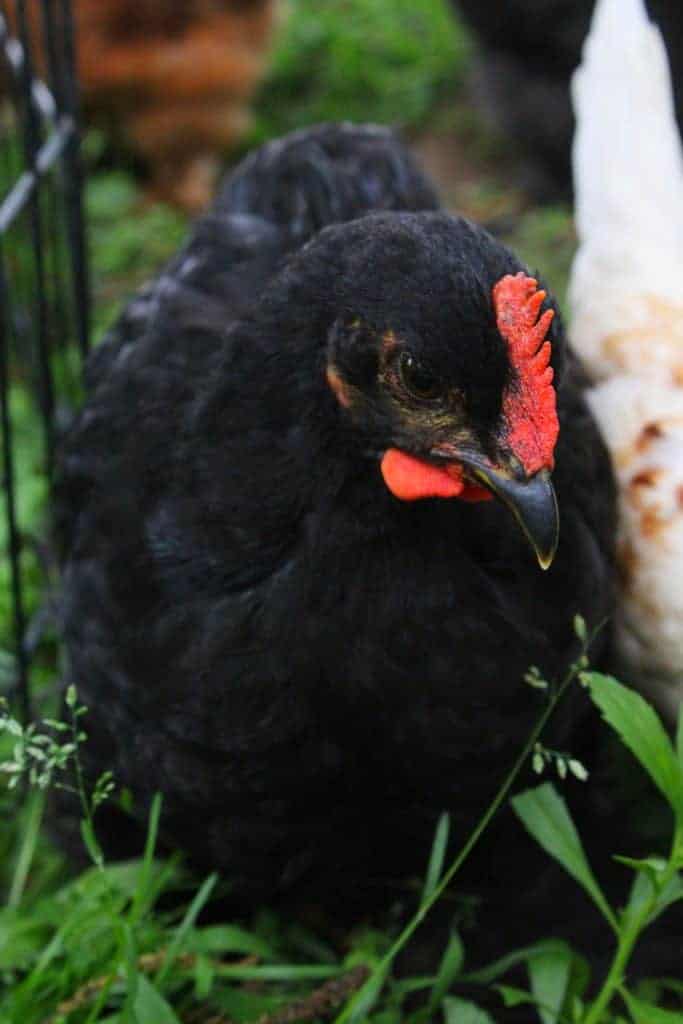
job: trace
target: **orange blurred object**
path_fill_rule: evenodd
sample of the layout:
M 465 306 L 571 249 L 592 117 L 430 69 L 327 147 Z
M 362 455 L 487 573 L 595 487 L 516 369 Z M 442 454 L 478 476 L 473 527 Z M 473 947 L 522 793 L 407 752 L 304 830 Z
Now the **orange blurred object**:
M 275 0 L 72 0 L 77 34 L 78 65 L 86 119 L 91 123 L 107 123 L 126 146 L 141 159 L 148 170 L 153 192 L 187 209 L 200 209 L 211 195 L 220 166 L 220 155 L 240 138 L 248 121 L 248 102 L 263 72 L 274 19 Z M 30 0 L 31 15 L 38 20 L 39 2 Z

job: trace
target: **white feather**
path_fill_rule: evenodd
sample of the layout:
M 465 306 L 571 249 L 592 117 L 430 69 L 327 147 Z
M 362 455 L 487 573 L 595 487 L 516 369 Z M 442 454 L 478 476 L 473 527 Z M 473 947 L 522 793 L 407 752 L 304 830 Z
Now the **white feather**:
M 675 118 L 668 60 L 660 33 L 647 16 L 643 0 L 598 0 L 580 68 L 571 85 L 577 123 L 573 152 L 577 231 L 580 243 L 570 278 L 571 341 L 596 383 L 588 398 L 612 455 L 619 488 L 620 521 L 618 543 L 620 578 L 617 639 L 625 670 L 673 714 L 683 694 L 683 152 Z
M 571 83 L 577 123 L 573 152 L 577 228 L 580 244 L 571 279 L 569 299 L 573 314 L 572 342 L 597 379 L 621 371 L 683 377 L 683 155 L 674 113 L 670 75 L 665 48 L 659 30 L 649 21 L 643 0 L 598 0 L 581 64 Z

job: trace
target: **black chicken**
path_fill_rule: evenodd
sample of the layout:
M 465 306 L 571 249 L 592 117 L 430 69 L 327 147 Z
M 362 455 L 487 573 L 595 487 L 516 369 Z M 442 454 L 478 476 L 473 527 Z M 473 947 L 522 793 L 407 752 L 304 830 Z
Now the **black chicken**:
M 458 835 L 476 820 L 524 742 L 540 708 L 522 678 L 531 663 L 555 676 L 575 654 L 571 618 L 579 609 L 592 625 L 609 614 L 612 592 L 613 493 L 607 457 L 581 397 L 580 373 L 565 348 L 558 310 L 515 257 L 480 227 L 437 209 L 437 197 L 400 144 L 385 129 L 330 124 L 268 144 L 240 164 L 177 258 L 134 300 L 88 364 L 89 399 L 65 441 L 61 462 L 59 521 L 63 546 L 63 622 L 71 679 L 90 708 L 86 766 L 90 774 L 109 767 L 134 796 L 136 816 L 143 821 L 154 791 L 164 792 L 163 837 L 187 851 L 195 865 L 222 869 L 249 900 L 288 892 L 347 900 L 344 879 L 362 882 L 423 868 L 439 811 L 450 808 Z M 555 725 L 555 744 L 575 748 L 586 700 L 579 693 L 565 703 Z M 130 852 L 131 831 L 106 808 L 100 829 L 113 852 Z M 551 567 L 558 526 L 551 470 L 561 517 L 561 538 Z

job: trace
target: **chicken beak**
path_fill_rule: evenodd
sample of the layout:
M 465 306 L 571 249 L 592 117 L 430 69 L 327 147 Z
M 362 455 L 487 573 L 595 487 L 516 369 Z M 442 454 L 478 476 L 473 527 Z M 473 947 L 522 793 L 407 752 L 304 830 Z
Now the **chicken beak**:
M 559 540 L 559 511 L 555 492 L 547 470 L 542 470 L 526 480 L 518 480 L 492 468 L 474 464 L 467 464 L 467 460 L 463 460 L 473 476 L 508 506 L 534 550 L 541 568 L 545 570 L 549 568 L 554 558 Z

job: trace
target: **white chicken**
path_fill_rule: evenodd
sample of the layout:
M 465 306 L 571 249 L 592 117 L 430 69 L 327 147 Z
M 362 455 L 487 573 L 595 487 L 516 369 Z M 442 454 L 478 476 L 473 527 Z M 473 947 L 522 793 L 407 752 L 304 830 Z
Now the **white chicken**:
M 588 399 L 611 451 L 620 493 L 618 552 L 620 587 L 617 618 L 617 643 L 625 677 L 650 694 L 671 717 L 683 698 L 683 154 L 674 112 L 668 61 L 660 33 L 648 18 L 643 0 L 598 0 L 572 91 L 577 124 L 573 152 L 577 231 L 580 245 L 572 269 L 569 292 L 572 343 L 595 382 Z

